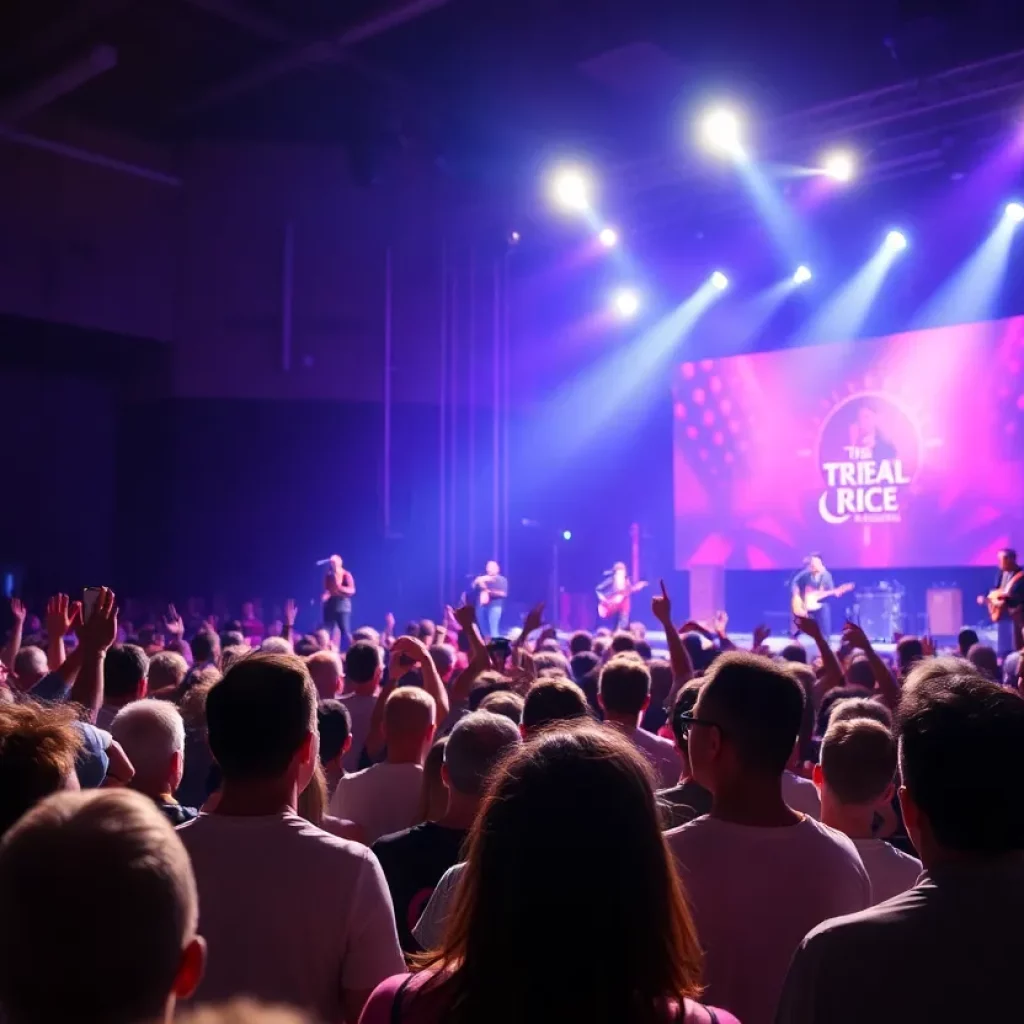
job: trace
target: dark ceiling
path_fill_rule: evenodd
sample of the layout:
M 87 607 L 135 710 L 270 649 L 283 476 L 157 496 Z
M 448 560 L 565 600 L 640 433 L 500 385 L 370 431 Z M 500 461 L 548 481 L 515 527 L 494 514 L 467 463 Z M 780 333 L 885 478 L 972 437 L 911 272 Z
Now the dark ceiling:
M 0 7 L 0 124 L 29 120 L 40 108 L 147 138 L 176 140 L 195 137 L 330 140 L 361 146 L 420 144 L 453 166 L 524 160 L 554 141 L 596 147 L 621 155 L 664 147 L 679 121 L 672 114 L 705 93 L 725 88 L 767 114 L 788 111 L 1024 46 L 1024 18 L 1014 17 L 1015 0 L 723 0 L 711 4 L 662 0 L 239 0 L 6 0 Z M 76 71 L 89 56 L 100 60 L 116 51 L 116 66 L 90 77 Z

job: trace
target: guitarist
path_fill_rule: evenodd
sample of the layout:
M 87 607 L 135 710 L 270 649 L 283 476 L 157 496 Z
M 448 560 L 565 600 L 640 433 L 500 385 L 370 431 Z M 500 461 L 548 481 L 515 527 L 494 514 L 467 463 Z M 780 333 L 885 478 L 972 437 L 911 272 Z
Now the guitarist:
M 826 640 L 831 636 L 831 611 L 829 603 L 823 599 L 816 610 L 807 609 L 804 598 L 808 591 L 833 591 L 835 587 L 832 575 L 827 569 L 819 553 L 812 553 L 805 561 L 805 568 L 794 577 L 792 584 L 792 607 L 795 614 L 806 615 L 814 620 L 819 626 Z
M 1007 547 L 998 553 L 998 574 L 994 589 L 989 595 L 978 597 L 978 604 L 987 604 L 997 626 L 997 643 L 999 657 L 1003 658 L 1012 651 L 1022 649 L 1024 642 L 1022 638 L 1022 625 L 1024 621 L 1024 572 L 1018 563 L 1016 551 Z
M 626 563 L 616 561 L 611 571 L 597 588 L 598 600 L 609 610 L 602 623 L 614 631 L 627 629 L 629 624 L 631 596 L 635 589 L 627 574 Z

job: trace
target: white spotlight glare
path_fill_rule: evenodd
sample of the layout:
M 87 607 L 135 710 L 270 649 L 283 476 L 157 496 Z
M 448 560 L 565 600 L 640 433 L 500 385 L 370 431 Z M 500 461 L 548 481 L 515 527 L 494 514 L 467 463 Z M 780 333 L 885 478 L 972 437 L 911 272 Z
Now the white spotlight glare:
M 700 130 L 701 141 L 708 150 L 721 154 L 736 156 L 742 153 L 740 120 L 736 113 L 726 108 L 717 108 L 708 112 L 701 121 Z
M 891 230 L 887 235 L 885 241 L 885 247 L 892 253 L 903 251 L 907 248 L 908 242 L 905 235 L 901 232 L 897 230 Z
M 612 295 L 612 306 L 621 319 L 630 319 L 636 315 L 640 307 L 640 296 L 634 288 L 620 288 Z
M 606 248 L 612 248 L 618 243 L 618 233 L 613 227 L 604 227 L 599 233 L 598 238 L 602 246 Z
M 576 167 L 563 167 L 556 170 L 552 176 L 550 188 L 552 201 L 563 210 L 571 212 L 581 212 L 587 210 L 590 205 L 591 181 L 587 173 Z
M 722 272 L 716 270 L 711 276 L 710 281 L 713 287 L 719 291 L 723 291 L 729 286 L 729 281 L 726 275 Z
M 1012 223 L 1021 223 L 1024 219 L 1024 205 L 1016 201 L 1007 204 L 1005 208 L 1004 214 Z
M 793 282 L 798 285 L 808 282 L 812 279 L 812 272 L 806 265 L 800 265 L 793 274 Z
M 852 154 L 845 150 L 835 150 L 825 155 L 822 166 L 825 174 L 836 181 L 845 183 L 852 180 L 856 171 L 856 162 Z

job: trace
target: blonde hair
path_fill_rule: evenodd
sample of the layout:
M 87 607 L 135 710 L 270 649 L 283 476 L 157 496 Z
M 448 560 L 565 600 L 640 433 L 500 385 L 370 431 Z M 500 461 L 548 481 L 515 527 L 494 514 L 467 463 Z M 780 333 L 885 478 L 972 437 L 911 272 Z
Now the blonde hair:
M 187 852 L 173 828 L 148 797 L 126 789 L 109 789 L 80 793 L 60 793 L 42 802 L 11 829 L 0 846 L 0 959 L 0 1003 L 5 1019 L 21 1022 L 85 1020 L 119 1024 L 164 1017 L 185 947 L 195 935 L 198 917 L 196 884 Z M 97 941 L 97 921 L 103 921 L 103 941 Z
M 427 732 L 436 720 L 436 704 L 432 696 L 423 689 L 407 686 L 395 689 L 389 696 L 385 705 L 384 720 L 385 733 L 407 735 Z

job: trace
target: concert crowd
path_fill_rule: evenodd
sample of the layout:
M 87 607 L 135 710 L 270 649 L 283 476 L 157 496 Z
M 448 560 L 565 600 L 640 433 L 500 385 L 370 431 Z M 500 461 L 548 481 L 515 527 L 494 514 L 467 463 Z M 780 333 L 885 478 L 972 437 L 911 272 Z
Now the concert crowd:
M 58 593 L 41 609 L 12 600 L 13 626 L 0 647 L 0 1019 L 6 1024 L 135 1024 L 185 1018 L 197 1024 L 441 1024 L 670 1024 L 898 1024 L 1018 1020 L 1024 941 L 1024 671 L 1019 650 L 1002 656 L 966 628 L 948 653 L 926 637 L 900 636 L 891 660 L 852 622 L 833 639 L 810 614 L 793 621 L 806 640 L 769 652 L 763 628 L 745 651 L 730 639 L 724 613 L 710 623 L 680 622 L 664 584 L 654 588 L 649 610 L 666 637 L 658 651 L 640 624 L 562 634 L 547 624 L 540 604 L 507 636 L 494 636 L 508 585 L 493 562 L 475 582 L 473 602 L 398 629 L 394 620 L 351 630 L 355 582 L 339 560 L 328 568 L 322 621 L 299 624 L 295 602 L 284 602 L 280 621 L 265 622 L 252 602 L 220 620 L 193 604 L 129 622 L 109 588 L 91 588 L 80 601 Z M 996 611 L 1015 620 L 1024 612 L 1018 587 Z

